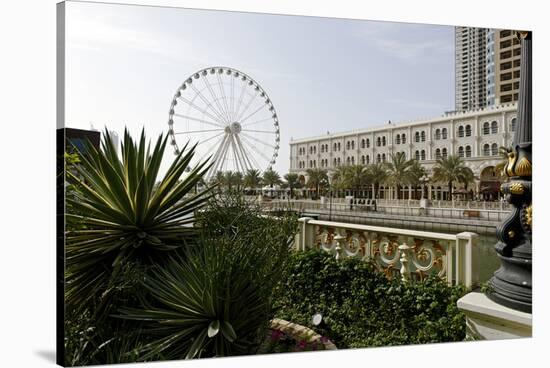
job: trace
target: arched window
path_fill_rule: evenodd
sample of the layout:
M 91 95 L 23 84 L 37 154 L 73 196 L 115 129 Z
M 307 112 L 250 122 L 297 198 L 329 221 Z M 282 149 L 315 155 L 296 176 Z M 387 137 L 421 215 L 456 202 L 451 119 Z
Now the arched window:
M 333 151 L 337 151 L 337 143 L 334 143 L 333 146 Z
M 338 147 L 338 151 L 342 150 L 341 149 L 341 145 L 339 141 L 337 145 Z
M 465 156 L 464 147 L 460 146 L 458 149 L 458 153 L 459 157 L 463 158 Z
M 361 163 L 364 165 L 366 162 L 365 157 L 363 154 L 361 157 Z
M 381 138 L 379 137 L 377 137 L 377 145 L 378 147 L 381 146 Z
M 320 152 L 323 153 L 324 151 L 324 145 L 321 145 Z
M 425 150 L 422 150 L 421 153 L 421 160 L 426 160 L 426 154 Z
M 355 163 L 354 156 L 352 156 L 351 159 L 351 164 L 354 165 Z
M 483 125 L 483 135 L 488 135 L 490 132 L 490 127 L 489 122 L 485 122 Z
M 447 133 L 447 128 L 443 128 L 442 131 L 442 139 L 447 139 L 448 134 Z
M 514 132 L 516 131 L 517 119 L 515 118 L 514 117 L 511 121 L 511 131 Z
M 406 143 L 406 137 L 404 133 L 401 135 L 401 139 L 403 145 L 404 144 Z
M 440 159 L 441 157 L 441 151 L 438 147 L 436 150 L 436 159 Z
M 420 134 L 417 130 L 417 132 L 415 132 L 415 142 L 420 142 Z
M 368 154 L 366 157 L 366 164 L 370 164 L 370 157 Z
M 421 134 L 421 140 L 423 143 L 426 139 L 426 135 L 425 131 L 422 131 Z
M 498 132 L 498 125 L 497 121 L 493 121 L 491 124 L 491 134 L 497 134 Z
M 461 125 L 458 129 L 458 137 L 463 138 L 465 134 L 463 125 L 462 127 Z
M 396 144 L 401 144 L 401 136 L 398 134 L 397 133 L 395 140 Z
M 438 127 L 438 129 L 436 129 L 435 134 L 435 140 L 440 140 L 441 138 L 441 131 Z
M 386 155 L 384 152 L 382 155 L 382 161 L 385 162 L 386 162 Z
M 420 153 L 417 149 L 415 152 L 415 158 L 416 160 L 420 160 Z
M 465 133 L 466 137 L 470 137 L 472 133 L 471 125 L 466 125 Z
M 493 156 L 497 156 L 498 154 L 498 145 L 495 143 L 493 143 L 491 147 L 491 155 Z
M 361 148 L 365 148 L 365 139 L 362 139 L 361 142 Z
M 471 157 L 472 153 L 472 151 L 471 146 L 467 145 L 469 146 L 466 146 L 465 152 L 465 156 L 467 157 Z
M 403 151 L 400 153 L 402 154 L 404 159 L 407 159 L 407 156 L 405 152 Z
M 490 148 L 489 144 L 485 144 L 483 147 L 483 155 L 485 156 L 489 156 L 490 154 Z
M 382 138 L 382 145 L 385 146 L 386 146 L 386 138 L 384 135 Z
M 336 167 L 337 165 L 337 160 L 335 157 L 333 161 L 333 166 Z
M 350 165 L 351 161 L 350 157 L 347 157 L 346 161 L 347 165 Z
M 346 145 L 346 149 L 349 150 L 350 148 L 350 141 L 347 141 Z
M 366 140 L 366 147 L 369 148 L 370 146 L 370 140 L 368 137 Z
M 316 160 L 314 160 L 313 163 L 313 167 L 316 168 Z
M 338 157 L 337 162 L 338 166 L 342 165 L 341 164 L 341 159 L 339 158 Z
M 379 153 L 377 156 L 377 163 L 380 163 L 381 161 L 381 156 Z
M 442 150 L 442 158 L 447 158 L 447 150 L 448 149 L 444 148 Z
M 352 141 L 351 143 L 352 149 L 355 149 L 355 141 Z

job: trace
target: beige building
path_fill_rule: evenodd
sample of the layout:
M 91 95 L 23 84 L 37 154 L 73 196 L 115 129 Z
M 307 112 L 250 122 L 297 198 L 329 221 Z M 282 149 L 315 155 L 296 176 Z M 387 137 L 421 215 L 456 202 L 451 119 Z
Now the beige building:
M 392 154 L 403 151 L 407 159 L 417 159 L 430 171 L 438 158 L 454 154 L 463 158 L 467 166 L 471 168 L 478 178 L 471 188 L 474 193 L 487 193 L 493 198 L 497 196 L 500 185 L 500 179 L 493 168 L 502 160 L 499 153 L 499 146 L 507 147 L 511 145 L 516 125 L 517 103 L 510 103 L 467 111 L 446 113 L 439 117 L 408 122 L 386 124 L 376 127 L 347 132 L 329 134 L 299 139 L 292 139 L 290 143 L 290 172 L 298 173 L 303 181 L 307 180 L 307 169 L 314 168 L 325 169 L 330 172 L 342 165 L 367 164 L 389 161 Z M 439 199 L 449 198 L 448 190 L 444 184 L 436 185 L 429 186 L 430 198 Z M 412 189 L 404 186 L 401 198 L 411 198 Z M 383 188 L 380 197 L 387 196 L 391 188 Z
M 509 30 L 490 30 L 488 34 L 487 52 L 488 58 L 487 68 L 488 74 L 487 105 L 495 105 L 517 101 L 519 96 L 520 59 L 521 51 L 521 47 L 515 31 Z

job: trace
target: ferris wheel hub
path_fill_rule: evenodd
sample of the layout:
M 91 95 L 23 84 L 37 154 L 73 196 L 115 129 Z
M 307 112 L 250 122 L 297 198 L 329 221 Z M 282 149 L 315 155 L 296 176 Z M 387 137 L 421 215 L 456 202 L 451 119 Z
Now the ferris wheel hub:
M 235 134 L 236 134 L 240 133 L 242 128 L 240 123 L 238 122 L 234 122 L 229 125 L 230 131 L 230 133 Z

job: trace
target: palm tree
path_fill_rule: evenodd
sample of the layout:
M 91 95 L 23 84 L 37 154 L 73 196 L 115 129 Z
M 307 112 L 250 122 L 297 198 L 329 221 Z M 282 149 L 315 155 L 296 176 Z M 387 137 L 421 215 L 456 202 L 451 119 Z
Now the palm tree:
M 253 189 L 255 191 L 260 185 L 262 180 L 260 171 L 256 169 L 248 169 L 244 177 L 243 181 L 243 185 L 247 188 Z
M 277 172 L 270 168 L 265 171 L 264 171 L 262 179 L 263 183 L 270 186 L 272 189 L 274 185 L 278 185 L 281 184 L 281 180 L 280 176 Z
M 320 195 L 320 189 L 328 185 L 328 175 L 326 170 L 318 168 L 313 168 L 305 170 L 308 177 L 308 180 L 306 184 L 309 189 L 315 189 L 316 193 L 316 197 Z
M 403 152 L 398 152 L 390 155 L 390 161 L 386 163 L 387 171 L 387 183 L 395 187 L 397 192 L 397 199 L 400 199 L 400 196 L 402 184 L 409 184 L 411 180 L 409 171 L 412 164 L 412 160 L 407 160 Z
M 240 191 L 243 184 L 243 175 L 241 172 L 237 171 L 238 172 L 234 172 L 233 177 L 233 182 L 236 187 L 237 187 L 237 191 L 241 192 Z
M 344 172 L 344 182 L 346 186 L 352 190 L 354 196 L 357 196 L 357 191 L 369 183 L 369 178 L 366 167 L 363 165 L 358 164 L 345 167 L 348 168 Z
M 422 178 L 427 177 L 427 170 L 422 166 L 418 160 L 414 160 L 409 168 L 409 175 L 410 183 L 414 188 L 414 198 L 417 199 L 417 190 L 418 186 L 424 185 Z M 424 190 L 423 186 L 421 190 Z
M 436 182 L 444 182 L 448 183 L 449 195 L 452 195 L 453 183 L 456 182 L 467 183 L 472 182 L 474 177 L 471 169 L 465 166 L 464 161 L 459 156 L 451 155 L 446 158 L 438 158 L 435 167 L 434 165 L 432 179 Z
M 345 190 L 347 187 L 347 179 L 349 176 L 347 172 L 348 172 L 348 166 L 338 166 L 332 175 L 332 187 L 337 191 L 341 190 Z
M 294 173 L 288 173 L 283 176 L 289 188 L 290 192 L 290 198 L 294 198 L 293 194 L 293 190 L 300 187 L 301 185 L 298 174 Z
M 226 184 L 226 179 L 225 174 L 221 171 L 217 171 L 215 176 L 213 178 L 212 176 L 211 183 L 213 184 L 217 184 L 221 190 Z
M 375 163 L 367 166 L 367 173 L 368 181 L 374 185 L 374 192 L 373 197 L 377 199 L 380 184 L 385 183 L 387 179 L 388 174 L 386 165 L 382 163 Z
M 233 187 L 235 183 L 235 172 L 234 174 L 231 170 L 224 172 L 224 177 L 225 183 L 228 189 L 228 190 L 232 190 Z

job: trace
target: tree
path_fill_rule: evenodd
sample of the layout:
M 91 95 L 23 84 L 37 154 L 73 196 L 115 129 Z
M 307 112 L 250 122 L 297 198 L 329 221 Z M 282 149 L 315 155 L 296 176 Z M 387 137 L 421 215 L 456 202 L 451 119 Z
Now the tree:
M 352 190 L 354 196 L 357 196 L 357 192 L 363 187 L 369 183 L 369 177 L 365 165 L 355 165 L 347 166 L 344 172 L 344 182 L 346 187 Z
M 375 163 L 367 166 L 367 173 L 368 181 L 374 185 L 374 192 L 373 196 L 377 199 L 380 184 L 385 183 L 388 175 L 387 170 L 387 166 L 382 163 Z
M 293 194 L 293 190 L 296 188 L 300 188 L 301 186 L 301 182 L 300 182 L 298 174 L 294 173 L 287 173 L 284 177 L 285 180 L 289 188 L 290 192 L 290 198 L 294 198 Z
M 326 170 L 318 168 L 311 168 L 306 170 L 306 173 L 308 177 L 307 184 L 306 182 L 307 187 L 311 189 L 315 189 L 317 197 L 320 195 L 320 189 L 328 185 L 328 175 Z
M 260 185 L 262 180 L 260 171 L 256 169 L 248 169 L 244 177 L 243 182 L 245 188 L 249 188 L 254 190 L 255 191 Z
M 414 197 L 417 198 L 417 187 L 422 185 L 424 184 L 422 180 L 422 178 L 427 176 L 427 170 L 422 166 L 418 160 L 413 160 L 413 161 L 409 169 L 410 183 L 414 188 Z M 424 188 L 421 189 L 424 190 Z
M 472 170 L 465 166 L 464 161 L 459 156 L 451 155 L 446 158 L 438 158 L 435 167 L 434 165 L 432 179 L 436 182 L 443 182 L 448 184 L 449 194 L 450 196 L 452 193 L 454 182 L 468 183 L 473 181 L 474 176 Z
M 332 175 L 332 188 L 338 191 L 340 190 L 344 190 L 348 187 L 346 181 L 348 176 L 347 172 L 348 170 L 348 166 L 338 166 Z
M 239 192 L 241 191 L 241 187 L 243 186 L 243 175 L 241 172 L 237 171 L 238 172 L 234 172 L 233 177 L 233 183 L 236 187 Z
M 221 171 L 217 171 L 215 176 L 211 178 L 211 184 L 215 184 L 219 186 L 220 190 L 225 186 L 226 186 L 226 178 L 225 174 Z
M 269 185 L 271 189 L 272 188 L 276 185 L 282 184 L 281 183 L 281 179 L 279 174 L 271 168 L 270 168 L 265 171 L 264 171 L 263 175 L 262 180 L 265 185 Z
M 407 160 L 403 152 L 398 152 L 390 155 L 390 161 L 386 163 L 387 171 L 387 183 L 392 186 L 396 188 L 397 194 L 397 199 L 401 199 L 401 189 L 403 184 L 410 184 L 411 179 L 410 174 L 410 168 L 412 164 L 412 160 Z

